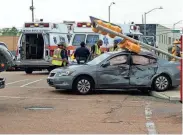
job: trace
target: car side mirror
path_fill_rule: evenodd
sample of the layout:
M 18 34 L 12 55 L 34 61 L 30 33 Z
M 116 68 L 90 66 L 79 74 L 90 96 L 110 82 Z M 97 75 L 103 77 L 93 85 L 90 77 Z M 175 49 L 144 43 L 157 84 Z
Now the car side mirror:
M 102 66 L 102 67 L 106 68 L 104 67 L 110 66 L 110 62 L 108 61 L 107 61 L 103 63 Z

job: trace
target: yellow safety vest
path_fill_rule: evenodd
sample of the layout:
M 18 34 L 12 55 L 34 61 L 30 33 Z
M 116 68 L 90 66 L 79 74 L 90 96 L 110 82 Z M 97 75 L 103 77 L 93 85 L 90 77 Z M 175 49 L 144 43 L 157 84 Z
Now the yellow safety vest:
M 97 44 L 95 46 L 95 54 L 100 55 L 101 53 L 101 51 Z
M 113 46 L 111 49 L 110 47 L 110 52 L 117 51 L 119 50 L 119 47 L 116 47 L 115 50 Z
M 74 56 L 74 52 L 71 56 L 71 60 L 74 61 L 75 57 Z
M 62 66 L 63 61 L 62 61 L 60 53 L 61 53 L 62 49 L 57 48 L 59 49 L 54 50 L 54 52 L 52 60 L 52 65 L 61 66 Z

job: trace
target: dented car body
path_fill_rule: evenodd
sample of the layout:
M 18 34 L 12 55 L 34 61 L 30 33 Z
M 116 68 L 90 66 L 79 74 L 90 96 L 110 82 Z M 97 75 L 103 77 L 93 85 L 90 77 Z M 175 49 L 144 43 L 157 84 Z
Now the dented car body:
M 93 89 L 125 89 L 123 88 L 129 89 L 133 88 L 143 90 L 150 90 L 154 89 L 158 91 L 164 91 L 172 87 L 180 85 L 180 71 L 178 67 L 181 64 L 178 62 L 171 62 L 157 58 L 154 54 L 148 51 L 142 51 L 139 55 L 125 50 L 118 52 L 111 52 L 105 53 L 96 58 L 89 62 L 83 65 L 75 65 L 69 66 L 65 68 L 59 68 L 52 71 L 49 76 L 47 80 L 48 84 L 53 87 L 63 89 L 76 89 L 79 93 L 83 94 L 87 93 Z M 88 88 L 89 86 L 89 90 L 85 90 Z M 87 83 L 84 85 L 85 81 Z M 80 89 L 78 88 L 82 85 Z

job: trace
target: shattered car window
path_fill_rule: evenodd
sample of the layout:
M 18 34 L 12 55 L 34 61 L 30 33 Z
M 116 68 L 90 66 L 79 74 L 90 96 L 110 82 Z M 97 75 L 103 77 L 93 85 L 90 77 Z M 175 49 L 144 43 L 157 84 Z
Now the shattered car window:
M 112 65 L 116 65 L 125 64 L 127 61 L 127 56 L 125 55 L 121 55 L 123 56 L 118 56 L 111 59 L 110 60 L 110 64 Z
M 150 59 L 143 56 L 135 55 L 133 57 L 132 55 L 133 64 L 138 65 L 148 65 L 150 61 L 148 60 Z

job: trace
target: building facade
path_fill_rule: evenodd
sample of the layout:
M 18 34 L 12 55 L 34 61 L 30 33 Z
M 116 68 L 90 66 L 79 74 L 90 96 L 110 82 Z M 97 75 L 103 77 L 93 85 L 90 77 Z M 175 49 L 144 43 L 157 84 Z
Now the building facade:
M 170 52 L 171 54 L 171 48 L 172 50 L 173 43 L 176 39 L 178 40 L 180 39 L 180 35 L 182 34 L 178 33 L 174 33 L 173 34 L 172 29 L 171 29 L 159 24 L 146 24 L 146 36 L 152 36 L 154 37 L 154 41 L 157 47 L 162 50 L 166 52 Z M 136 25 L 140 26 L 140 30 L 145 36 L 144 29 L 144 24 L 138 24 Z M 164 55 L 160 54 L 161 56 L 162 57 L 168 59 L 168 57 Z

